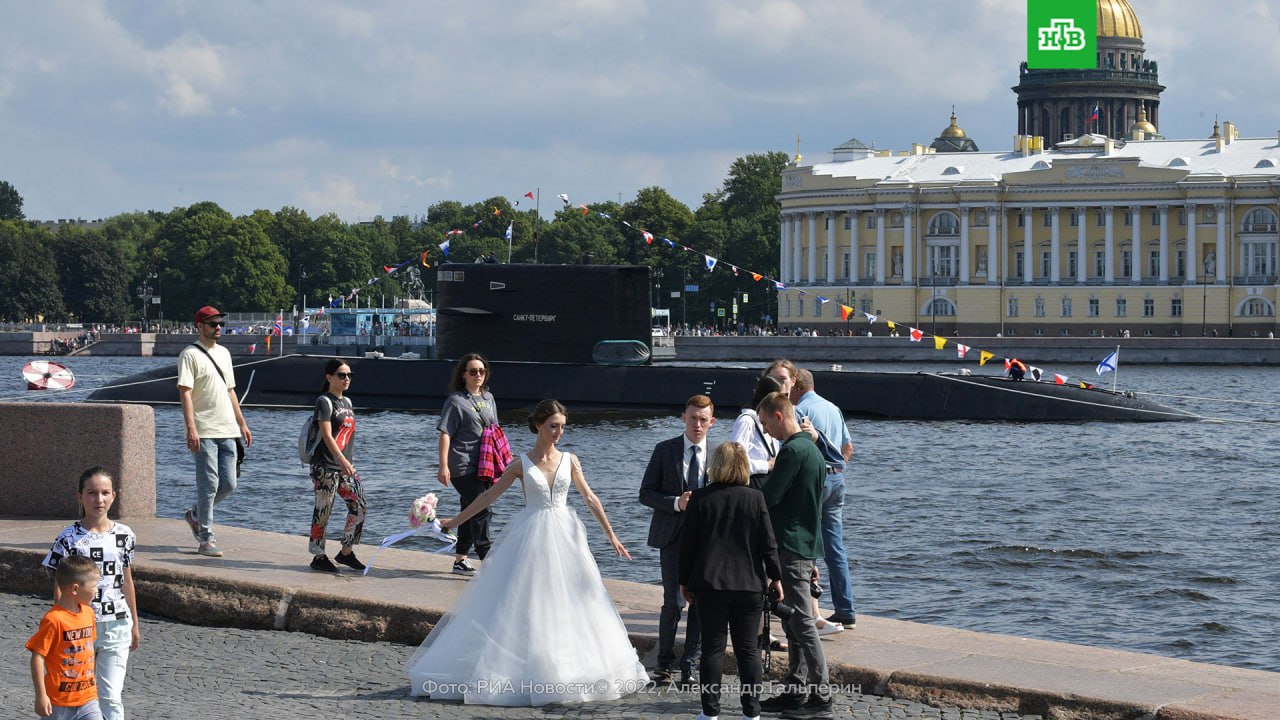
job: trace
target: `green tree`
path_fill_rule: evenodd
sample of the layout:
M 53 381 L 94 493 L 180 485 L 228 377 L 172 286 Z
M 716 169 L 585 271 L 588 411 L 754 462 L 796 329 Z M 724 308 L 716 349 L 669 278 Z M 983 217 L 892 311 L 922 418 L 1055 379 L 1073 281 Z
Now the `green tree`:
M 600 217 L 597 213 L 602 212 L 616 217 L 619 207 L 614 203 L 602 203 L 591 207 L 592 212 L 584 216 L 579 208 L 564 208 L 557 212 L 554 221 L 543 226 L 538 249 L 538 262 L 550 264 L 574 264 L 582 262 L 589 256 L 592 263 L 600 264 L 615 264 L 620 262 L 619 251 L 624 242 L 622 231 L 626 229 L 616 222 Z M 533 250 L 529 247 L 521 253 Z
M 64 317 L 64 307 L 59 289 L 55 258 L 50 246 L 50 235 L 45 231 L 30 227 L 20 221 L 0 221 L 0 320 L 18 322 L 60 319 Z
M 122 248 L 101 232 L 65 225 L 60 228 L 54 244 L 54 250 L 61 289 L 67 312 L 74 318 L 84 322 L 122 324 L 126 321 L 130 310 L 129 285 L 130 276 Z
M 662 188 L 654 186 L 639 190 L 636 198 L 622 206 L 620 218 L 629 222 L 633 227 L 624 231 L 620 254 L 623 261 L 632 264 L 654 265 L 656 261 L 652 251 L 666 237 L 679 244 L 686 244 L 686 235 L 695 218 L 689 208 L 671 196 Z M 653 243 L 647 243 L 641 231 L 647 231 L 654 236 Z
M 23 199 L 14 186 L 7 181 L 0 181 L 0 220 L 21 220 L 25 219 L 23 212 Z

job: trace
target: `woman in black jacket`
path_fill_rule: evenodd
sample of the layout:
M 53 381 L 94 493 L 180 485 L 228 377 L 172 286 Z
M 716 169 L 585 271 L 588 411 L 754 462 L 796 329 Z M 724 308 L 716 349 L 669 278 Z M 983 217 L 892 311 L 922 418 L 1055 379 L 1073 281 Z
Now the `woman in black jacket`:
M 719 715 L 726 633 L 731 637 L 742 685 L 741 702 L 744 717 L 752 718 L 760 715 L 759 688 L 762 677 L 758 640 L 764 597 L 761 591 L 768 583 L 776 598 L 782 595 L 777 547 L 763 495 L 749 486 L 750 467 L 745 449 L 737 443 L 728 442 L 716 447 L 707 473 L 712 483 L 692 494 L 681 531 L 679 575 L 681 590 L 688 602 L 696 603 L 702 621 L 700 675 L 702 715 L 709 718 Z

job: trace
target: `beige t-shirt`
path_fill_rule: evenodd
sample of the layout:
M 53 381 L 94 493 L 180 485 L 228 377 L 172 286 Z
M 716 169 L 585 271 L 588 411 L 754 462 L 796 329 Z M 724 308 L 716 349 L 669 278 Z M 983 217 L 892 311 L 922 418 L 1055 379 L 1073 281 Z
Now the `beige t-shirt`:
M 179 355 L 177 386 L 191 388 L 191 392 L 196 430 L 200 437 L 216 439 L 236 438 L 241 436 L 228 390 L 236 386 L 231 357 L 227 349 L 218 344 L 207 350 L 223 373 L 221 377 L 209 357 L 197 347 L 189 346 Z

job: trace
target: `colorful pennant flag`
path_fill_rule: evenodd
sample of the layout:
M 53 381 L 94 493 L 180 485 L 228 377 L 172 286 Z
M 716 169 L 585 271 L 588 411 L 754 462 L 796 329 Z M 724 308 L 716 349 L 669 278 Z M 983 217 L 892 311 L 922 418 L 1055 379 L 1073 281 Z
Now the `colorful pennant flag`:
M 909 334 L 911 342 L 920 342 L 923 337 L 923 332 L 917 328 L 911 327 L 909 329 Z
M 752 272 L 754 273 L 751 273 L 753 280 L 757 282 L 761 280 L 763 276 L 760 274 L 756 273 Z
M 450 240 L 446 239 L 444 242 L 440 243 L 438 247 L 443 253 L 447 259 L 449 254 Z
M 985 365 L 988 361 L 994 358 L 994 354 L 990 352 L 986 351 L 980 351 L 979 360 L 980 367 Z
M 561 199 L 567 209 L 570 204 L 569 195 L 562 193 L 557 195 L 558 198 Z
M 889 330 L 894 331 L 892 330 L 896 330 L 896 323 L 893 321 L 886 321 L 887 326 Z
M 1033 380 L 1039 382 L 1043 376 L 1043 372 L 1040 368 L 1033 366 L 1029 366 L 1028 371 Z
M 508 226 L 506 230 L 504 239 L 508 241 L 512 241 L 513 227 L 514 221 L 511 221 Z
M 819 303 L 819 305 L 823 305 L 831 301 L 827 298 L 822 296 L 818 296 L 817 299 Z
M 525 197 L 532 200 L 535 199 L 534 193 L 531 191 L 524 193 L 524 197 Z
M 961 343 L 957 343 L 957 355 L 959 359 L 965 359 L 967 353 L 970 349 L 970 347 Z
M 943 337 L 934 335 L 936 336 L 933 337 L 936 350 L 943 350 L 946 344 L 947 340 Z
M 869 324 L 873 324 L 878 320 L 878 316 L 870 313 L 863 313 L 866 317 L 869 323 Z
M 255 354 L 256 352 L 256 343 L 253 343 L 248 346 L 249 353 L 251 354 Z
M 652 245 L 654 237 L 650 232 L 646 231 L 642 231 L 642 235 L 647 245 Z
M 840 307 L 840 314 L 841 320 L 848 320 L 850 316 L 854 313 L 854 308 L 841 304 Z
M 1065 385 L 1068 380 L 1068 376 L 1061 375 L 1055 373 L 1054 377 L 1055 379 L 1055 384 L 1060 385 Z

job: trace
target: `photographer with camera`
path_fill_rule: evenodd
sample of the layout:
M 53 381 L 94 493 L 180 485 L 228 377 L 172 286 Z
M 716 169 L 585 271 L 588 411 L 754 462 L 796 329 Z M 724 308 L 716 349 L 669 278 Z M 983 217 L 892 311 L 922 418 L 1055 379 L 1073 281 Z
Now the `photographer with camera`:
M 756 409 L 765 431 L 783 443 L 763 490 L 779 551 L 782 570 L 783 602 L 773 611 L 780 616 L 785 615 L 783 626 L 788 642 L 788 670 L 784 680 L 786 691 L 761 703 L 764 712 L 781 712 L 783 718 L 819 718 L 832 716 L 832 701 L 825 658 L 812 612 L 811 580 L 817 559 L 823 557 L 821 530 L 821 506 L 827 466 L 812 438 L 799 427 L 792 404 L 785 393 L 768 395 Z
M 699 671 L 702 712 L 699 718 L 716 718 L 720 712 L 720 694 L 727 626 L 732 641 L 739 672 L 743 716 L 751 719 L 760 715 L 759 689 L 762 677 L 758 640 L 763 600 L 760 590 L 768 580 L 773 597 L 782 597 L 781 574 L 776 543 L 764 499 L 760 492 L 749 487 L 750 467 L 746 450 L 736 442 L 725 442 L 715 449 L 708 472 L 711 485 L 693 492 L 687 507 L 679 544 L 679 578 L 682 595 L 699 612 L 702 652 Z

